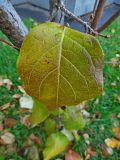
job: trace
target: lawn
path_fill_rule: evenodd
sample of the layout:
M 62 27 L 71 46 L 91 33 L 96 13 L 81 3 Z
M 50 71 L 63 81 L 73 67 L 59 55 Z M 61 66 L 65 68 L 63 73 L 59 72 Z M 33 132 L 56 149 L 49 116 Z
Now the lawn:
M 120 17 L 102 33 L 107 34 L 111 35 L 110 39 L 98 38 L 103 49 L 105 54 L 104 75 L 104 90 L 103 94 L 95 99 L 88 102 L 85 106 L 85 110 L 87 114 L 86 127 L 79 132 L 80 139 L 74 141 L 73 149 L 79 153 L 80 153 L 81 157 L 85 157 L 85 152 L 88 148 L 92 147 L 92 152 L 90 160 L 120 160 L 120 149 L 116 148 L 112 149 L 106 146 L 105 139 L 109 138 L 114 137 L 112 130 L 112 128 L 116 126 L 120 126 L 120 64 L 114 64 L 114 62 L 120 62 Z M 24 120 L 27 113 L 28 115 L 28 111 L 20 108 L 19 106 L 19 102 L 13 98 L 13 94 L 18 94 L 22 95 L 18 86 L 22 86 L 18 76 L 16 69 L 16 61 L 18 54 L 16 50 L 9 47 L 1 43 L 0 44 L 0 78 L 6 79 L 10 79 L 13 84 L 13 88 L 6 87 L 6 85 L 0 85 L 0 106 L 2 107 L 5 103 L 10 103 L 6 109 L 0 110 L 0 137 L 6 132 L 12 133 L 15 137 L 15 142 L 11 144 L 5 145 L 4 146 L 0 140 L 0 160 L 24 160 L 29 159 L 30 153 L 33 146 L 35 142 L 34 140 L 28 142 L 30 138 L 30 135 L 34 134 L 40 140 L 40 144 L 37 144 L 38 146 L 44 144 L 45 140 L 45 135 L 42 129 L 42 126 L 38 126 L 34 128 L 29 128 L 26 126 Z M 36 24 L 33 20 L 29 19 L 30 20 L 24 20 L 25 24 L 27 25 L 29 29 L 35 24 Z M 7 39 L 1 32 L 0 37 Z M 7 122 L 12 118 L 12 124 Z M 15 123 L 13 125 L 13 118 Z M 30 143 L 29 145 L 25 143 Z

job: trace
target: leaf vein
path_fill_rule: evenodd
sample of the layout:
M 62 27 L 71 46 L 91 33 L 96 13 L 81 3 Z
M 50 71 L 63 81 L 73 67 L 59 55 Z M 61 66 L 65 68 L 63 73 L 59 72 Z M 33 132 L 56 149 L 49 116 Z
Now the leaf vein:
M 58 69 L 56 68 L 51 71 L 45 76 L 44 77 L 41 82 L 39 86 L 39 100 L 40 98 L 41 87 L 43 83 L 46 79 L 49 75 L 50 77 L 50 73 L 51 74 Z
M 64 39 L 66 27 L 64 27 L 64 30 L 63 30 L 61 39 L 60 46 L 59 58 L 58 71 L 58 80 L 57 89 L 56 102 L 56 106 L 58 106 L 59 92 L 59 85 L 60 81 L 59 83 L 60 77 L 60 65 L 62 54 L 62 46 Z
M 42 56 L 40 55 L 42 57 L 39 58 L 38 56 L 38 59 L 33 66 L 32 65 L 31 71 L 28 77 L 28 87 L 30 83 L 30 79 L 32 75 L 32 74 L 37 63 L 39 63 L 40 60 L 52 49 L 53 49 L 58 46 L 58 44 L 54 46 L 45 52 Z
M 68 84 L 72 90 L 74 95 L 76 101 L 76 97 L 77 97 L 74 89 L 70 83 L 64 76 L 60 74 L 60 75 Z
M 89 94 L 90 93 L 88 83 L 85 77 L 78 69 L 73 63 L 64 56 L 62 54 L 62 57 L 74 67 L 74 68 L 84 80 L 85 83 L 87 87 L 88 93 Z

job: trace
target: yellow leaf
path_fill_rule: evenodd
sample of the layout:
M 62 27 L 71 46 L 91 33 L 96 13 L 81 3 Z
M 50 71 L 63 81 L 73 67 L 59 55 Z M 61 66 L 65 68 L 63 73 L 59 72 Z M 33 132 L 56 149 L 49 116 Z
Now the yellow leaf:
M 66 136 L 62 133 L 60 132 L 56 132 L 58 133 L 54 133 L 49 136 L 46 141 L 46 146 L 43 152 L 44 160 L 49 160 L 53 158 L 65 150 L 70 143 L 70 142 Z
M 49 110 L 68 105 L 75 105 L 79 103 L 89 99 L 94 98 L 102 93 L 103 85 L 103 53 L 99 43 L 94 37 L 88 34 L 81 33 L 65 26 L 62 26 L 56 23 L 50 22 L 48 23 L 44 23 L 37 26 L 31 30 L 27 35 L 22 45 L 17 63 L 17 67 L 20 77 L 23 82 L 25 87 L 25 91 L 31 96 L 37 100 L 43 102 Z
M 108 138 L 104 140 L 106 141 L 105 142 L 107 146 L 112 148 L 116 148 L 120 147 L 120 141 L 114 138 L 110 138 L 112 139 Z
M 120 127 L 113 127 L 112 130 L 116 138 L 118 138 L 120 141 Z

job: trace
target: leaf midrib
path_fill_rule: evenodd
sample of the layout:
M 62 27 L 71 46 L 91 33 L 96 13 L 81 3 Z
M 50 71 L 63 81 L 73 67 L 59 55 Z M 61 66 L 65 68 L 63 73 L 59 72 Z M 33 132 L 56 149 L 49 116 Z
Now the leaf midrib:
M 62 47 L 64 39 L 66 28 L 65 26 L 62 33 L 62 35 L 60 45 L 59 59 L 58 64 L 58 77 L 57 90 L 56 102 L 56 106 L 58 106 L 59 92 L 60 76 L 60 66 L 62 54 Z

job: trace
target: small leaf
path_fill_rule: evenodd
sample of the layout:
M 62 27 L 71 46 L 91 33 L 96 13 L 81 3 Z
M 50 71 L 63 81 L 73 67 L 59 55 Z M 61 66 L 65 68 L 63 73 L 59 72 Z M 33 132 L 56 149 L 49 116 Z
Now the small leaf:
M 96 154 L 95 148 L 94 148 L 90 146 L 90 147 L 87 148 L 86 153 L 87 154 L 91 156 L 95 156 Z
M 64 126 L 66 129 L 73 130 L 79 130 L 83 128 L 84 128 L 85 124 L 85 121 L 80 113 L 80 111 L 77 111 L 75 107 L 67 107 L 65 111 L 64 109 Z
M 32 109 L 33 105 L 33 101 L 32 97 L 29 96 L 29 95 L 25 95 L 21 97 L 19 101 L 20 103 L 20 107 L 23 108 Z
M 1 112 L 2 111 L 7 109 L 13 106 L 12 105 L 10 102 L 5 104 L 1 106 L 0 107 Z
M 3 139 L 4 144 L 13 144 L 15 140 L 15 136 L 11 133 L 10 132 L 6 132 L 5 134 L 1 136 L 2 141 Z
M 120 127 L 113 127 L 112 130 L 116 138 L 120 140 Z
M 73 141 L 74 139 L 74 137 L 72 133 L 68 130 L 64 128 L 62 128 L 64 129 L 60 131 L 70 140 L 68 141 Z
M 23 86 L 18 86 L 19 91 L 24 94 L 26 94 L 25 90 L 24 90 Z
M 21 95 L 19 94 L 14 94 L 12 97 L 13 100 L 16 101 L 20 99 Z
M 4 126 L 3 125 L 0 121 L 0 132 L 3 131 Z
M 29 139 L 35 143 L 36 145 L 40 145 L 40 138 L 36 136 L 32 133 L 31 135 L 30 133 Z
M 31 123 L 30 125 L 30 116 L 28 115 L 24 115 L 26 116 L 21 116 L 20 118 L 20 122 L 27 127 L 30 127 Z
M 88 34 L 82 33 L 72 29 L 65 26 L 62 26 L 56 23 L 50 22 L 48 23 L 44 23 L 33 28 L 27 35 L 22 45 L 17 63 L 17 69 L 21 79 L 24 84 L 26 92 L 31 96 L 38 100 L 42 101 L 46 105 L 48 109 L 53 110 L 59 107 L 70 105 L 74 105 L 78 104 L 83 101 L 88 100 L 97 96 L 102 93 L 103 83 L 103 53 L 99 43 L 93 36 Z
M 28 158 L 30 160 L 40 160 L 39 156 L 39 152 L 37 147 L 36 146 L 32 146 L 29 151 Z
M 120 95 L 117 95 L 117 100 L 120 105 Z
M 30 118 L 31 123 L 34 125 L 36 125 L 44 121 L 50 114 L 50 113 L 42 102 L 38 102 L 37 100 L 34 100 L 33 109 L 32 110 L 32 114 Z
M 82 159 L 79 154 L 72 150 L 69 150 L 65 155 L 65 160 L 82 160 Z
M 44 124 L 44 127 L 47 134 L 49 135 L 54 132 L 55 132 L 56 126 L 56 125 L 55 121 L 51 119 L 47 119 Z
M 12 118 L 9 118 L 5 119 L 4 123 L 5 127 L 11 128 L 16 124 L 16 120 Z
M 7 88 L 9 90 L 13 89 L 13 84 L 11 80 L 9 79 L 4 79 L 3 81 Z
M 112 139 L 108 138 L 104 140 L 106 141 L 105 142 L 107 146 L 112 148 L 116 148 L 120 147 L 120 141 L 114 138 L 110 138 Z
M 49 136 L 46 142 L 46 147 L 43 152 L 44 158 L 44 160 L 51 160 L 49 159 L 53 158 L 62 152 L 66 149 L 69 143 L 69 141 L 65 135 L 59 132 L 55 133 L 54 133 Z

